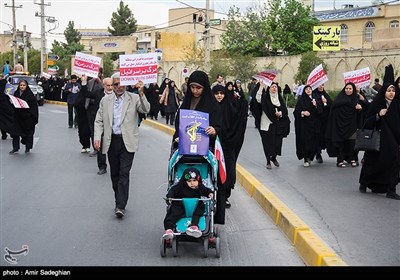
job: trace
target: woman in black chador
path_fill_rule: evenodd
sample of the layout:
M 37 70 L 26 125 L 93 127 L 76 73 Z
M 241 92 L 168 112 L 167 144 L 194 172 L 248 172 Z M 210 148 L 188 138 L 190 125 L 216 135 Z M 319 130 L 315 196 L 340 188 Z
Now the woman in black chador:
M 375 128 L 381 130 L 380 148 L 380 152 L 374 152 L 366 151 L 364 157 L 364 163 L 361 170 L 359 182 L 360 184 L 359 191 L 365 193 L 368 187 L 375 193 L 386 193 L 386 197 L 398 200 L 400 200 L 400 196 L 396 192 L 396 186 L 399 182 L 400 155 L 399 157 L 400 137 L 400 97 L 396 93 L 395 86 L 392 82 L 383 85 L 379 92 L 370 105 L 366 120 L 365 127 L 370 129 Z
M 363 108 L 358 102 L 358 98 L 356 92 L 356 86 L 349 81 L 335 99 L 332 105 L 329 117 L 327 130 L 326 134 L 327 138 L 327 151 L 329 156 L 333 157 L 337 156 L 337 167 L 346 167 L 345 159 L 353 167 L 357 166 L 354 150 L 355 142 L 355 135 L 357 128 L 357 113 Z
M 35 97 L 26 80 L 20 80 L 17 89 L 13 95 L 23 100 L 28 104 L 29 108 L 14 108 L 14 121 L 13 130 L 11 133 L 13 140 L 13 148 L 8 154 L 13 154 L 17 153 L 20 147 L 20 142 L 25 145 L 25 153 L 29 153 L 33 146 L 33 137 L 35 130 L 35 126 L 38 122 L 38 116 L 39 114 L 37 101 Z
M 312 91 L 312 87 L 308 85 L 304 87 L 302 94 L 297 101 L 295 109 L 293 113 L 295 118 L 296 146 L 296 154 L 299 160 L 304 159 L 304 167 L 309 167 L 318 148 L 320 138 L 321 126 L 321 118 L 323 110 L 323 104 L 316 100 L 316 96 Z

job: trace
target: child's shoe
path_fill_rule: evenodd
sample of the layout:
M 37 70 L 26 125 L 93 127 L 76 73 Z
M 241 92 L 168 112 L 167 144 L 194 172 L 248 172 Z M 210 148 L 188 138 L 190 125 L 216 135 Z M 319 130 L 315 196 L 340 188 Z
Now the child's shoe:
M 202 232 L 199 230 L 197 226 L 191 226 L 186 229 L 186 234 L 193 237 L 198 238 L 200 238 L 202 236 Z
M 165 240 L 169 240 L 173 239 L 174 235 L 174 233 L 171 229 L 167 229 L 163 235 L 162 238 Z

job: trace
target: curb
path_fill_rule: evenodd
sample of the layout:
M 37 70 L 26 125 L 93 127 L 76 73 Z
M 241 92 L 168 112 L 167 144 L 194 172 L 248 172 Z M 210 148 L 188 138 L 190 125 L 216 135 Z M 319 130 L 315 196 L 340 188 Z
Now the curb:
M 58 101 L 50 100 L 45 99 L 45 103 L 49 104 L 53 104 L 67 106 L 67 102 Z
M 237 164 L 236 169 L 237 180 L 247 192 L 260 206 L 272 220 L 279 229 L 281 230 L 296 249 L 296 250 L 307 266 L 347 266 L 347 264 L 309 228 L 309 226 L 305 223 L 288 207 L 265 186 L 250 173 L 245 169 L 241 165 Z M 175 129 L 151 120 L 144 120 L 143 123 L 160 130 L 170 135 L 174 134 Z

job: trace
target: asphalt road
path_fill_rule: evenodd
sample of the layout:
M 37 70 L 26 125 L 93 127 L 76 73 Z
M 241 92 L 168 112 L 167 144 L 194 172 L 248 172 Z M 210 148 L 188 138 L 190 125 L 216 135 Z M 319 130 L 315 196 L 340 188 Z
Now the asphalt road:
M 221 226 L 222 236 L 221 259 L 215 259 L 215 252 L 211 250 L 208 258 L 202 258 L 202 243 L 182 243 L 180 247 L 180 257 L 174 258 L 169 250 L 166 258 L 161 258 L 159 249 L 165 213 L 165 204 L 162 198 L 166 194 L 167 168 L 171 137 L 144 124 L 140 129 L 140 148 L 136 154 L 131 172 L 131 186 L 126 218 L 119 220 L 113 214 L 114 200 L 109 173 L 100 176 L 96 174 L 97 168 L 96 159 L 80 153 L 81 147 L 78 141 L 77 129 L 67 129 L 67 108 L 59 105 L 45 104 L 40 110 L 40 121 L 35 134 L 35 143 L 31 154 L 24 154 L 24 145 L 18 154 L 14 155 L 7 154 L 12 148 L 11 139 L 0 141 L 0 195 L 1 199 L 0 224 L 0 249 L 2 253 L 0 267 L 35 266 L 183 266 L 305 266 L 290 243 L 258 206 L 241 188 L 237 187 L 231 200 L 233 207 L 227 211 L 226 226 Z M 16 266 L 5 261 L 5 248 L 15 251 L 22 249 L 25 244 L 29 246 L 29 254 L 16 256 Z

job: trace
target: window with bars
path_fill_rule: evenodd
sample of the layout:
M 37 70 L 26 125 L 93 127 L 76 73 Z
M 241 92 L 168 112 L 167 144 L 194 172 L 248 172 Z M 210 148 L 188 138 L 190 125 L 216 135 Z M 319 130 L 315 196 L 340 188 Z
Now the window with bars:
M 348 30 L 348 26 L 345 24 L 341 24 L 341 33 L 340 35 L 341 43 L 347 43 Z
M 393 20 L 389 23 L 389 27 L 392 28 L 399 28 L 399 21 L 397 20 Z
M 372 31 L 375 27 L 375 24 L 372 22 L 370 21 L 366 23 L 364 30 L 364 41 L 367 42 L 371 42 L 372 40 Z

